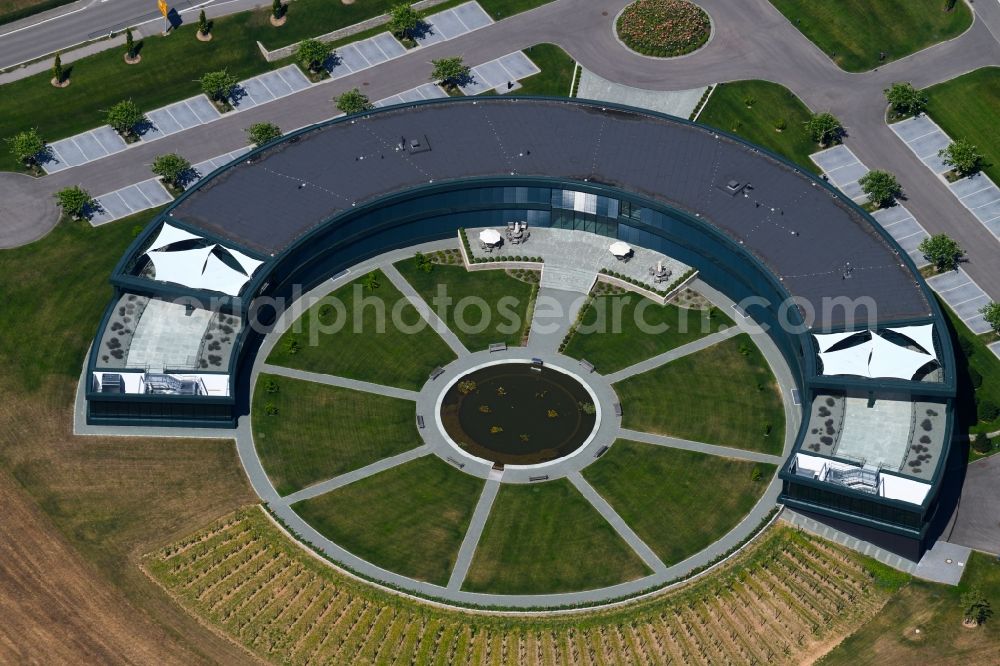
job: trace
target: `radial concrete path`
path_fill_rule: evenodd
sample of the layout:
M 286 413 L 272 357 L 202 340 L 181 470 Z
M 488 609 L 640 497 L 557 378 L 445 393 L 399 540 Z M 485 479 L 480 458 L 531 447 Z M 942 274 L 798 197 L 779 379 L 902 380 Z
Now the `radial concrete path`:
M 44 178 L 43 191 L 50 193 L 70 184 L 80 184 L 93 193 L 109 192 L 132 183 L 137 173 L 146 173 L 155 155 L 176 151 L 195 163 L 238 149 L 246 143 L 243 128 L 257 121 L 276 121 L 286 130 L 322 121 L 335 115 L 330 98 L 357 86 L 373 99 L 391 96 L 429 78 L 432 59 L 460 54 L 471 64 L 485 62 L 537 43 L 552 42 L 563 47 L 586 68 L 611 81 L 651 90 L 681 90 L 729 80 L 760 78 L 784 84 L 816 111 L 830 110 L 846 124 L 850 148 L 871 168 L 884 168 L 896 172 L 906 192 L 907 205 L 932 233 L 948 233 L 968 251 L 967 271 L 993 298 L 1000 299 L 1000 257 L 995 240 L 884 124 L 884 88 L 894 81 L 907 80 L 922 88 L 980 67 L 1000 64 L 1000 9 L 994 1 L 974 4 L 976 20 L 965 34 L 869 72 L 855 74 L 845 73 L 783 17 L 767 0 L 700 0 L 712 17 L 717 31 L 709 44 L 693 55 L 671 60 L 648 58 L 626 50 L 614 37 L 612 19 L 630 0 L 558 0 L 449 41 L 416 50 L 396 59 L 352 75 L 151 143 L 135 146 L 116 155 Z M 5 226 L 0 224 L 0 247 L 42 235 L 49 229 L 42 228 L 28 234 L 5 234 Z M 37 227 L 42 222 L 26 219 L 8 223 L 13 228 Z M 56 222 L 48 217 L 49 228 Z
M 354 380 L 274 366 L 263 361 L 293 320 L 292 311 L 282 316 L 274 330 L 266 337 L 253 370 L 252 385 L 261 371 L 307 381 L 312 381 L 416 401 L 417 414 L 424 418 L 423 445 L 316 484 L 286 496 L 278 496 L 255 450 L 249 416 L 241 419 L 237 433 L 238 450 L 253 487 L 270 508 L 297 536 L 340 564 L 372 580 L 426 596 L 467 604 L 516 607 L 550 607 L 583 604 L 591 605 L 661 587 L 704 566 L 738 545 L 753 532 L 774 506 L 781 485 L 776 475 L 751 511 L 741 522 L 709 547 L 676 564 L 666 565 L 599 493 L 585 481 L 580 472 L 620 438 L 737 459 L 779 465 L 784 457 L 623 429 L 613 406 L 618 400 L 611 385 L 611 377 L 635 375 L 725 340 L 741 330 L 751 333 L 762 350 L 781 387 L 787 422 L 783 452 L 786 456 L 794 443 L 800 416 L 790 400 L 791 375 L 770 339 L 747 321 L 730 332 L 718 333 L 609 376 L 589 372 L 575 361 L 549 348 L 549 340 L 565 335 L 576 316 L 576 308 L 568 308 L 554 333 L 543 335 L 544 345 L 508 349 L 504 352 L 468 351 L 450 330 L 442 329 L 447 340 L 450 334 L 458 358 L 444 368 L 445 372 L 416 392 Z M 566 478 L 653 572 L 648 576 L 605 588 L 570 593 L 538 595 L 497 595 L 468 592 L 461 590 L 495 499 L 503 483 L 533 483 Z M 458 552 L 448 583 L 442 587 L 402 576 L 355 556 L 319 533 L 298 516 L 293 505 L 427 455 L 435 455 L 465 473 L 484 479 L 484 487 Z M 449 384 L 471 369 L 495 360 L 529 361 L 533 356 L 576 375 L 594 396 L 599 415 L 594 438 L 574 454 L 545 465 L 524 468 L 510 467 L 498 474 L 488 461 L 474 458 L 448 440 L 436 418 L 439 397 Z M 391 252 L 361 264 L 303 296 L 305 300 L 318 299 L 372 269 L 381 269 L 433 326 L 444 324 L 391 264 L 418 251 L 426 252 L 458 246 L 455 241 L 444 241 Z M 728 308 L 732 302 L 695 280 L 694 288 L 702 291 L 717 307 Z

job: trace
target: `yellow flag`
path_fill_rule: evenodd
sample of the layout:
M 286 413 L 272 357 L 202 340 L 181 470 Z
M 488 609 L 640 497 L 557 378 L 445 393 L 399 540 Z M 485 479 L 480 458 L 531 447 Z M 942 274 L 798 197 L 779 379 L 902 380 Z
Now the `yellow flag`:
M 157 0 L 158 4 L 158 8 L 161 14 L 165 17 L 168 15 L 169 9 L 167 4 L 165 0 Z

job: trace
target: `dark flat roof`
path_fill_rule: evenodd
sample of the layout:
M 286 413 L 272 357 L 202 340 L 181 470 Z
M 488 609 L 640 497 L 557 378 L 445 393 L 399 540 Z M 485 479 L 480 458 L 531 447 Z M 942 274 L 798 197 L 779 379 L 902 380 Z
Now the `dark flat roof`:
M 342 211 L 392 193 L 434 182 L 458 181 L 469 177 L 540 176 L 607 184 L 697 215 L 744 245 L 780 279 L 791 294 L 819 306 L 823 297 L 871 297 L 877 303 L 879 321 L 927 316 L 931 309 L 915 278 L 895 250 L 865 218 L 808 176 L 744 143 L 715 134 L 712 130 L 636 110 L 626 111 L 570 101 L 495 98 L 445 101 L 392 109 L 312 129 L 266 151 L 252 164 L 245 161 L 202 183 L 171 212 L 175 218 L 263 252 L 277 254 L 314 227 Z M 731 196 L 722 189 L 731 179 L 754 184 L 751 197 Z M 413 153 L 395 149 L 401 139 L 416 139 L 431 149 Z M 842 279 L 847 261 L 853 266 L 852 279 Z

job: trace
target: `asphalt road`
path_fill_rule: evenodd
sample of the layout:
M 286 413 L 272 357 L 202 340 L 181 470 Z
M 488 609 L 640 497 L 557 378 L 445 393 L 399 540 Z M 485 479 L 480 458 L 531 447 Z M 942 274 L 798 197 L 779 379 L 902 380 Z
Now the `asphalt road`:
M 842 71 L 765 0 L 700 0 L 715 23 L 715 34 L 707 46 L 688 57 L 666 60 L 648 58 L 626 50 L 613 35 L 612 20 L 630 0 L 558 0 L 453 40 L 426 47 L 370 69 L 222 119 L 41 180 L 49 192 L 70 184 L 81 184 L 93 193 L 104 193 L 132 183 L 160 153 L 177 151 L 194 163 L 234 150 L 246 144 L 243 128 L 256 121 L 274 121 L 287 130 L 324 120 L 336 114 L 330 99 L 346 90 L 358 86 L 372 99 L 381 99 L 427 81 L 431 59 L 461 54 L 469 64 L 479 64 L 537 43 L 552 42 L 561 46 L 588 69 L 609 80 L 646 89 L 676 90 L 738 79 L 768 79 L 787 86 L 815 111 L 831 110 L 848 127 L 848 145 L 869 168 L 886 168 L 897 174 L 907 197 L 906 204 L 930 233 L 947 233 L 968 250 L 967 271 L 991 297 L 1000 301 L 1000 254 L 996 240 L 951 194 L 943 183 L 926 168 L 884 123 L 884 88 L 894 81 L 907 80 L 921 88 L 987 65 L 1000 65 L 1000 5 L 994 0 L 975 3 L 977 19 L 962 36 L 867 73 L 853 74 Z M 35 238 L 48 231 L 38 228 Z
M 0 68 L 5 68 L 33 60 L 87 41 L 107 36 L 111 31 L 120 32 L 126 27 L 141 26 L 147 35 L 154 34 L 162 29 L 163 19 L 158 10 L 156 0 L 81 0 L 13 23 L 0 26 Z M 247 10 L 265 4 L 262 0 L 168 0 L 169 6 L 179 11 L 182 21 L 185 14 L 204 6 L 208 15 L 215 16 Z

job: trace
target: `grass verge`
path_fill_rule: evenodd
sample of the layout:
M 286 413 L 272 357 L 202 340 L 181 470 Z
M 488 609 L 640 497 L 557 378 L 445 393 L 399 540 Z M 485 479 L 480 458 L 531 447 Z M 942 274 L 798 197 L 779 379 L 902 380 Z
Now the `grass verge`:
M 782 402 L 773 376 L 762 354 L 747 334 L 741 334 L 706 349 L 670 362 L 655 369 L 629 378 L 614 385 L 624 409 L 623 424 L 626 428 L 726 446 L 780 455 L 783 447 L 785 422 Z
M 985 158 L 984 172 L 996 183 L 1000 183 L 1000 134 L 997 130 L 996 121 L 1000 113 L 1000 67 L 989 67 L 979 69 L 926 89 L 928 100 L 927 112 L 952 139 L 965 139 L 975 144 Z
M 419 446 L 421 442 L 415 426 L 415 405 L 410 401 L 262 373 L 254 393 L 252 417 L 254 442 L 263 465 L 279 494 L 286 495 L 310 485 Z
M 4 335 L 0 337 L 0 359 L 5 371 L 0 379 L 0 476 L 10 519 L 5 522 L 0 597 L 17 600 L 18 610 L 3 631 L 0 661 L 19 662 L 29 653 L 42 661 L 131 661 L 153 663 L 233 662 L 241 652 L 199 624 L 136 568 L 136 557 L 255 499 L 240 468 L 233 441 L 118 437 L 77 437 L 72 434 L 72 406 L 83 361 L 112 291 L 108 279 L 115 264 L 140 227 L 160 211 L 151 210 L 95 229 L 82 222 L 61 222 L 49 235 L 25 247 L 0 251 L 0 289 L 5 307 Z M 18 572 L 19 562 L 31 562 L 24 578 Z M 28 513 L 13 509 L 25 503 L 32 505 Z M 59 645 L 69 645 L 71 651 L 60 656 Z M 100 639 L 95 641 L 94 626 L 101 626 Z
M 981 626 L 971 629 L 962 626 L 961 594 L 971 588 L 979 588 L 995 607 L 1000 597 L 1000 563 L 996 558 L 974 551 L 966 564 L 962 582 L 956 587 L 913 580 L 889 601 L 880 613 L 847 638 L 820 662 L 824 666 L 849 666 L 911 663 L 915 664 L 948 663 L 975 666 L 995 664 L 1000 644 L 1000 622 L 994 617 Z
M 441 585 L 447 582 L 483 486 L 483 481 L 456 470 L 435 456 L 430 455 L 295 505 L 295 511 L 321 533 L 359 557 L 394 572 Z
M 753 143 L 769 149 L 812 173 L 819 173 L 816 165 L 809 159 L 809 155 L 819 150 L 806 131 L 804 124 L 811 116 L 810 109 L 788 89 L 778 84 L 760 80 L 748 80 L 719 84 L 712 93 L 698 118 L 699 122 L 733 133 Z M 785 126 L 783 130 L 777 131 L 782 120 Z
M 680 562 L 716 541 L 739 523 L 763 493 L 775 471 L 775 465 L 759 464 L 619 439 L 600 460 L 584 470 L 583 475 L 637 534 L 647 543 L 668 566 Z
M 958 0 L 952 10 L 946 10 L 946 0 L 842 0 L 838 2 L 817 2 L 813 0 L 771 0 L 772 4 L 798 29 L 824 52 L 841 68 L 850 72 L 866 71 L 959 35 L 971 25 L 972 19 L 971 11 L 963 0 Z M 884 61 L 880 56 L 884 52 Z
M 939 305 L 949 319 L 953 350 L 955 355 L 958 393 L 955 403 L 956 435 L 994 432 L 1000 429 L 1000 417 L 989 421 L 980 421 L 977 414 L 976 401 L 988 400 L 1000 406 L 1000 361 L 987 346 L 983 338 L 973 333 L 958 317 L 945 302 L 938 298 Z M 979 376 L 981 383 L 977 389 L 974 374 Z
M 530 485 L 503 484 L 497 495 L 463 587 L 469 591 L 509 594 L 534 594 L 564 592 L 599 588 L 639 578 L 650 573 L 647 567 L 606 521 L 566 479 Z

